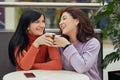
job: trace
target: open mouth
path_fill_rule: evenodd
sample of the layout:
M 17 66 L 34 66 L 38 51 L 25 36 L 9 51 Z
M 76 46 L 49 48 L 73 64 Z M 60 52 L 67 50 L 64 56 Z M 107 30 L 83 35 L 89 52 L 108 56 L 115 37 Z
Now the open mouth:
M 61 26 L 62 31 L 64 29 L 66 28 L 63 26 Z

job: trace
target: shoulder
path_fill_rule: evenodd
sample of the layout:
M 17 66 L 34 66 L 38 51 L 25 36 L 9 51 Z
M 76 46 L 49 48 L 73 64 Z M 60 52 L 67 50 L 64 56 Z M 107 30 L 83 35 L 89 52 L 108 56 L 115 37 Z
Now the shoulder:
M 99 40 L 95 38 L 92 38 L 90 39 L 86 42 L 82 43 L 78 41 L 76 44 L 76 45 L 80 45 L 78 44 L 85 46 L 85 45 L 96 44 L 100 44 Z
M 92 38 L 88 41 L 86 42 L 88 43 L 99 44 L 100 43 L 98 39 L 94 38 Z
M 82 42 L 77 42 L 75 46 L 85 48 L 99 48 L 100 47 L 100 43 L 98 39 L 94 38 L 89 39 L 87 42 L 81 43 Z
M 98 39 L 94 38 L 92 38 L 84 44 L 87 46 L 92 47 L 100 47 L 100 43 Z

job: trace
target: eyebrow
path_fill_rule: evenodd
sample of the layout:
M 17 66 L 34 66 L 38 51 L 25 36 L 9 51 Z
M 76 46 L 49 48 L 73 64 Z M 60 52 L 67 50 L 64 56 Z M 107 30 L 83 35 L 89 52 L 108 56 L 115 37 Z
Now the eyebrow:
M 62 18 L 63 18 L 67 16 L 63 15 Z

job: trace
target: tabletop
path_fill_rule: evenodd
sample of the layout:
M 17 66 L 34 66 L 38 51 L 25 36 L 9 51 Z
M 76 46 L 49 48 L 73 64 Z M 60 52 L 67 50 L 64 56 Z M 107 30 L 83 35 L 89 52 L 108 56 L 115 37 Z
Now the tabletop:
M 3 80 L 89 80 L 88 76 L 84 75 L 86 74 L 82 74 L 75 72 L 71 71 L 59 70 L 29 70 L 27 71 L 17 71 L 6 74 L 3 78 Z

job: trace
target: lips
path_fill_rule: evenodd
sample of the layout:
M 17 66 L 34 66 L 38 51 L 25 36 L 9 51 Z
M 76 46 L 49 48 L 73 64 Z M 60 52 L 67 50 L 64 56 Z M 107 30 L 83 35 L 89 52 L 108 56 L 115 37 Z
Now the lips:
M 63 26 L 61 26 L 62 31 L 65 27 Z

